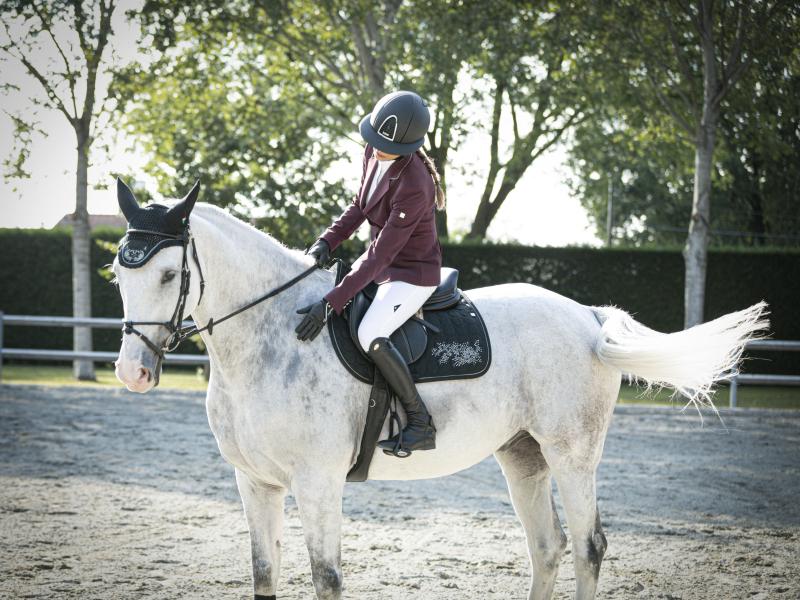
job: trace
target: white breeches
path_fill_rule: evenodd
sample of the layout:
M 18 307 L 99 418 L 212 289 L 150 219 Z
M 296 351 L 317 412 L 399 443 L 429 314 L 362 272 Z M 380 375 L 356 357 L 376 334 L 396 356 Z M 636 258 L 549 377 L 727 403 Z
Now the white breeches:
M 400 281 L 385 282 L 379 285 L 375 298 L 365 315 L 359 327 L 358 334 L 360 344 L 366 353 L 371 342 L 377 338 L 388 337 L 420 309 L 436 288 L 436 286 L 420 286 Z

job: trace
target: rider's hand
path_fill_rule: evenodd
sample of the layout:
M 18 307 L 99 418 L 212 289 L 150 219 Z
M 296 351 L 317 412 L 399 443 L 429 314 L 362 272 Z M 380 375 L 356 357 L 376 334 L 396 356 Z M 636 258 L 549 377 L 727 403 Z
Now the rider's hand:
M 330 311 L 330 307 L 324 299 L 296 311 L 299 314 L 305 314 L 304 318 L 295 330 L 298 339 L 302 341 L 313 341 L 321 331 L 325 324 Z
M 314 258 L 318 267 L 323 267 L 330 261 L 330 246 L 325 240 L 320 238 L 308 249 L 307 248 L 306 253 Z

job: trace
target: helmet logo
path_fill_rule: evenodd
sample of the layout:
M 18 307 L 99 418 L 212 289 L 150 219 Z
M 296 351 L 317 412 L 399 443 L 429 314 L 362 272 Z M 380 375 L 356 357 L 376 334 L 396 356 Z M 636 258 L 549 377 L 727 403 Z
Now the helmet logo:
M 393 142 L 396 133 L 397 125 L 397 119 L 396 115 L 391 115 L 386 118 L 378 129 L 378 134 L 387 139 Z

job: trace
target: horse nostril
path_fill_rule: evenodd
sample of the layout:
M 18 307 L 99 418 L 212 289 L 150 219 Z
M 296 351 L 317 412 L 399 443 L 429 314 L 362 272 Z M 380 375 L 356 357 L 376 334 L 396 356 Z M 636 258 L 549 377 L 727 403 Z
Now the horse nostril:
M 144 367 L 140 367 L 138 371 L 138 378 L 140 381 L 146 378 L 148 382 L 150 381 L 152 377 L 150 371 Z

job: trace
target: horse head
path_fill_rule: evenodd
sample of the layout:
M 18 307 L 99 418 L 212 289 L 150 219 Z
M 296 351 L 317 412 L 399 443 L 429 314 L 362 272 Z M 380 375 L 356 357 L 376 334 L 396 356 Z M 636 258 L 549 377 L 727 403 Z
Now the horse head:
M 118 379 L 132 391 L 144 393 L 158 385 L 164 352 L 176 338 L 176 329 L 185 315 L 191 314 L 199 302 L 201 294 L 199 267 L 195 261 L 188 259 L 189 231 L 189 217 L 199 194 L 199 181 L 183 199 L 170 207 L 160 204 L 139 205 L 132 191 L 122 180 L 117 179 L 117 191 L 119 206 L 128 223 L 128 228 L 112 265 L 123 303 L 124 317 L 123 333 L 123 337 L 115 372 Z

